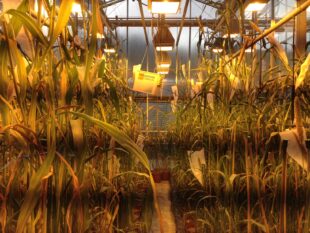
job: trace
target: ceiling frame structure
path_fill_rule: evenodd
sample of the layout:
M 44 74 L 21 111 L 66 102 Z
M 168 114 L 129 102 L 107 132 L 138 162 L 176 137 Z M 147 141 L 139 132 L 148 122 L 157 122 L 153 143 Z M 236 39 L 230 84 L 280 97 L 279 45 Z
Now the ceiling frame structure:
M 218 21 L 217 19 L 203 19 L 189 18 L 185 18 L 183 23 L 183 27 L 198 27 L 202 25 L 202 26 L 207 27 L 213 30 L 215 29 L 215 26 Z M 127 18 L 119 18 L 115 19 L 110 19 L 109 22 L 112 27 L 112 28 L 119 27 L 143 27 L 143 23 L 140 18 L 131 18 L 127 20 Z M 165 20 L 165 24 L 169 27 L 180 27 L 180 20 L 176 18 L 166 18 Z M 263 27 L 267 25 L 268 27 L 270 24 L 270 20 L 260 19 L 258 21 L 258 26 Z M 152 18 L 144 18 L 145 26 L 148 27 L 152 27 Z M 250 23 L 251 20 L 245 20 L 245 26 L 248 30 L 249 29 L 251 28 Z M 286 26 L 291 27 L 293 26 L 293 22 L 287 22 Z M 274 20 L 280 21 L 280 18 Z M 310 22 L 309 19 L 308 22 Z

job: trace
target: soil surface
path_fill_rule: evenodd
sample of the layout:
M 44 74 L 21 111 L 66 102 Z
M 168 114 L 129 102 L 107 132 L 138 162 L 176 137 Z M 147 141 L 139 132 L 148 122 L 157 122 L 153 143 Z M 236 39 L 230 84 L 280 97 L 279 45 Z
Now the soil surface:
M 164 233 L 176 233 L 176 228 L 174 216 L 171 208 L 170 191 L 171 190 L 169 181 L 162 181 L 161 183 L 157 183 L 156 186 L 157 196 L 163 219 L 164 229 Z M 154 211 L 152 222 L 151 232 L 149 233 L 160 233 L 159 221 L 158 220 L 155 212 Z

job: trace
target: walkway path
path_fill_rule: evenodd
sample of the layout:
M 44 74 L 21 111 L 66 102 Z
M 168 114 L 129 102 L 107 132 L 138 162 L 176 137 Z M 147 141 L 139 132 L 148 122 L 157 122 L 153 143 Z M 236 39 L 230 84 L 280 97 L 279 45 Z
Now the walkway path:
M 164 229 L 165 233 L 176 233 L 176 229 L 174 216 L 171 210 L 170 191 L 170 185 L 169 181 L 162 181 L 161 183 L 157 183 L 156 185 L 157 195 L 159 205 L 163 219 Z M 156 214 L 154 211 L 152 222 L 151 232 L 149 233 L 160 233 L 159 222 L 157 218 Z

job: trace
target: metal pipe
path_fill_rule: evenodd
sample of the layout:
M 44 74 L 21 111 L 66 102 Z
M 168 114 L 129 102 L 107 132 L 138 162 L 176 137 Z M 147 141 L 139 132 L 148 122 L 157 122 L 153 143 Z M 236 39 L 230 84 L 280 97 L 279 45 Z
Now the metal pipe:
M 300 13 L 305 10 L 310 6 L 310 0 L 308 0 L 304 3 L 299 7 L 298 7 L 287 15 L 287 16 L 283 18 L 272 26 L 266 30 L 252 41 L 252 42 L 247 45 L 246 44 L 246 49 L 253 46 L 255 44 L 259 41 L 264 38 L 271 33 L 275 31 L 275 30 L 283 25 Z M 241 50 L 240 50 L 234 54 L 231 59 L 235 58 L 236 57 L 240 54 Z
M 145 20 L 142 6 L 142 1 L 140 0 L 138 0 L 140 13 L 141 17 L 141 21 L 143 26 L 145 38 L 147 47 L 149 46 L 148 38 L 146 28 Z
M 184 9 L 181 22 L 180 26 L 180 30 L 177 37 L 176 46 L 178 46 L 180 38 L 181 33 L 183 28 L 184 22 L 186 15 L 187 10 L 189 2 L 189 0 L 186 0 Z

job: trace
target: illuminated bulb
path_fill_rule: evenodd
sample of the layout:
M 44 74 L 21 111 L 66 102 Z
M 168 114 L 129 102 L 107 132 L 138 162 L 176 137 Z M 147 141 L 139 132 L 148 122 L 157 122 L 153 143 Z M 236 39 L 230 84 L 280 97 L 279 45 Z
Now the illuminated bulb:
M 163 75 L 165 75 L 169 73 L 169 69 L 167 68 L 159 68 L 158 66 L 157 71 L 157 73 Z
M 238 37 L 239 35 L 239 33 L 232 33 L 234 34 L 230 34 L 230 38 L 233 38 L 231 39 Z M 226 34 L 222 37 L 224 38 L 228 38 L 228 34 Z
M 156 47 L 156 51 L 172 51 L 173 49 L 173 47 L 171 46 L 159 46 L 161 47 Z
M 246 6 L 245 11 L 253 12 L 254 11 L 260 11 L 267 5 L 268 1 L 269 0 L 251 0 L 251 2 L 250 0 Z
M 96 37 L 98 38 L 96 39 L 104 39 L 105 38 L 104 35 L 105 34 L 97 33 Z
M 264 3 L 252 3 L 254 4 L 249 4 L 249 6 L 244 10 L 247 11 L 251 11 L 249 12 L 256 11 L 260 11 L 267 5 Z
M 223 49 L 219 48 L 214 48 L 211 50 L 215 53 L 219 53 L 223 52 Z
M 79 16 L 82 15 L 82 9 L 80 4 L 75 2 L 74 2 L 72 6 L 72 11 L 70 11 L 74 14 L 78 14 Z
M 170 66 L 170 64 L 165 63 L 167 64 L 163 63 L 162 64 L 158 64 L 158 68 L 169 68 Z
M 178 12 L 179 8 L 180 2 L 176 1 L 172 2 L 166 1 L 152 1 L 151 6 L 151 12 L 157 14 L 174 14 Z
M 106 53 L 116 53 L 116 50 L 113 48 L 105 48 L 104 51 Z

